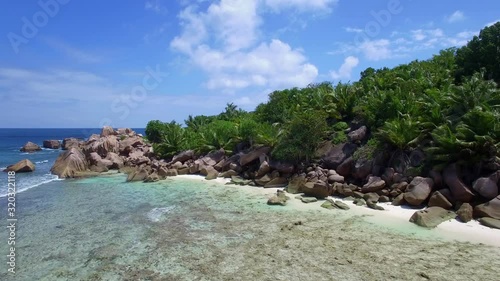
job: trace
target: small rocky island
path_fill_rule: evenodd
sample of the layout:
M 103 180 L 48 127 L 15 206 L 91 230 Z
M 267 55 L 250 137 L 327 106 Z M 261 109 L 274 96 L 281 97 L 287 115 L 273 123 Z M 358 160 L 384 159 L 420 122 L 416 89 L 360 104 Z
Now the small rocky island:
M 500 174 L 498 170 L 487 177 L 474 178 L 472 186 L 467 186 L 463 179 L 469 176 L 462 173 L 459 164 L 455 163 L 447 166 L 442 172 L 432 171 L 427 175 L 411 176 L 402 174 L 391 167 L 384 167 L 382 159 L 356 160 L 352 157 L 357 142 L 365 137 L 366 128 L 361 127 L 349 132 L 349 142 L 338 145 L 326 144 L 317 151 L 322 155 L 319 162 L 306 167 L 299 167 L 288 163 L 272 160 L 269 154 L 271 148 L 264 146 L 258 146 L 228 154 L 222 149 L 213 151 L 205 155 L 200 155 L 191 150 L 184 151 L 167 160 L 158 158 L 154 152 L 152 146 L 140 135 L 129 129 L 114 129 L 110 127 L 104 127 L 100 135 L 94 134 L 85 141 L 66 139 L 62 147 L 68 151 L 61 153 L 50 171 L 62 178 L 74 178 L 92 176 L 111 170 L 118 170 L 127 174 L 127 181 L 155 182 L 169 177 L 186 174 L 199 174 L 210 180 L 219 177 L 230 178 L 233 184 L 260 186 L 266 188 L 283 188 L 289 194 L 302 194 L 306 197 L 322 200 L 327 199 L 322 207 L 329 208 L 348 209 L 345 205 L 330 199 L 329 196 L 352 198 L 354 204 L 378 210 L 384 210 L 377 202 L 391 202 L 395 205 L 428 206 L 425 210 L 415 212 L 410 221 L 425 227 L 434 227 L 442 222 L 456 217 L 463 222 L 467 222 L 475 218 L 485 225 L 498 228 L 500 224 L 500 197 L 498 193 Z M 279 189 L 277 194 L 267 204 L 286 205 L 288 195 Z M 417 154 L 414 164 L 419 166 Z

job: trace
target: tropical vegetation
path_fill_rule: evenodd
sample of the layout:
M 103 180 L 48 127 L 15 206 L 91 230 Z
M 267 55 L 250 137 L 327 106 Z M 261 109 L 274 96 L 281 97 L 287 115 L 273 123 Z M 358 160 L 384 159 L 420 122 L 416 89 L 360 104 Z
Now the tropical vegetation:
M 314 161 L 315 152 L 319 144 L 330 140 L 334 145 L 346 142 L 349 128 L 354 129 L 364 125 L 368 128 L 368 137 L 359 145 L 371 155 L 378 150 L 407 160 L 414 150 L 425 152 L 425 166 L 434 168 L 458 161 L 466 165 L 484 165 L 492 162 L 499 163 L 500 135 L 500 44 L 500 22 L 484 29 L 465 46 L 443 50 L 428 60 L 421 61 L 417 60 L 392 68 L 373 69 L 369 68 L 362 72 L 358 82 L 333 84 L 328 82 L 310 85 L 304 88 L 295 88 L 275 91 L 270 94 L 268 101 L 257 106 L 254 112 L 246 112 L 230 102 L 222 113 L 212 116 L 189 116 L 183 125 L 173 122 L 150 121 L 147 126 L 146 135 L 160 157 L 169 157 L 183 150 L 191 149 L 203 153 L 222 148 L 228 152 L 235 152 L 254 146 L 264 145 L 272 148 L 272 158 L 297 163 Z

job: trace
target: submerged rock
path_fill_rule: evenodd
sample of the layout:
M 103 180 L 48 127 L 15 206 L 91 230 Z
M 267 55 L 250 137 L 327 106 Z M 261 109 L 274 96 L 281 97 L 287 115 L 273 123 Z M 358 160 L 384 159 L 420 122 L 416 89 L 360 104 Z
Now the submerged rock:
M 269 205 L 278 205 L 285 206 L 288 199 L 289 199 L 282 190 L 278 190 L 276 195 L 275 195 L 268 200 L 267 203 Z
M 350 208 L 349 206 L 341 201 L 337 201 L 339 200 L 335 201 L 334 200 L 333 204 L 335 207 L 343 210 L 349 210 Z
M 7 172 L 8 172 L 12 171 L 18 173 L 32 172 L 35 170 L 35 166 L 30 160 L 26 159 L 20 161 L 15 164 L 9 166 L 5 169 L 2 171 Z
M 317 198 L 313 197 L 302 197 L 301 200 L 304 203 L 310 203 L 317 202 L 318 200 Z

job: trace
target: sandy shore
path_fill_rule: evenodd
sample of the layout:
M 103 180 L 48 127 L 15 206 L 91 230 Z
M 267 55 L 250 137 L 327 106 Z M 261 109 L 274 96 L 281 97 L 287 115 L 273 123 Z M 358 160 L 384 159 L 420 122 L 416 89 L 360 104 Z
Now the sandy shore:
M 430 238 L 430 237 L 447 241 L 456 241 L 500 247 L 500 230 L 489 228 L 479 224 L 476 220 L 466 223 L 461 222 L 455 219 L 444 222 L 434 229 L 426 229 L 418 226 L 408 221 L 413 213 L 422 209 L 405 206 L 394 206 L 389 203 L 379 203 L 385 210 L 383 211 L 371 209 L 365 206 L 356 206 L 350 201 L 335 197 L 329 197 L 335 200 L 339 200 L 347 204 L 351 209 L 345 213 L 355 216 L 362 216 L 365 221 L 403 234 L 407 234 Z M 321 206 L 324 200 L 306 204 L 295 198 L 298 194 L 287 194 L 292 199 L 287 202 L 287 208 L 292 208 L 297 210 L 310 211 L 318 210 L 325 211 Z M 266 204 L 267 199 L 274 195 L 279 188 L 266 188 L 250 186 L 237 186 L 245 192 L 262 198 L 262 203 Z M 225 184 L 229 183 L 230 179 L 219 178 L 208 181 L 201 176 L 195 175 L 181 175 L 177 178 L 201 181 L 205 181 L 210 183 Z

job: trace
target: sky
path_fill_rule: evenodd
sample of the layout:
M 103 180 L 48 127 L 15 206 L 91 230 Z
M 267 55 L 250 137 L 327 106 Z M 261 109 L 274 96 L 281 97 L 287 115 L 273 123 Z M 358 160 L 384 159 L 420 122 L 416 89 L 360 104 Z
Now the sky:
M 149 120 L 175 121 L 182 122 L 189 115 L 208 115 L 220 113 L 229 101 L 246 110 L 252 110 L 260 103 L 265 102 L 272 91 L 327 81 L 335 83 L 358 81 L 360 72 L 367 68 L 391 67 L 414 60 L 424 60 L 446 48 L 464 45 L 483 28 L 500 20 L 500 1 L 432 0 L 382 0 L 372 1 L 350 0 L 145 0 L 129 1 L 68 0 L 0 1 L 0 116 L 2 128 L 92 128 L 106 126 L 144 128 Z

